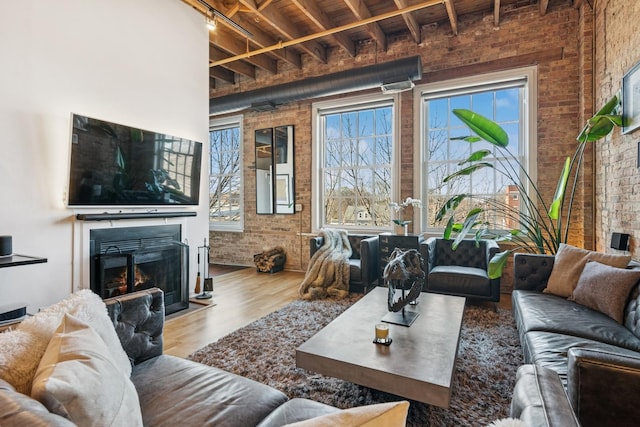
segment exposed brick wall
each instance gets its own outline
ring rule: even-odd
[[[234,85],[220,85],[211,96],[220,96],[401,58],[414,55],[421,55],[425,82],[438,71],[459,70],[464,66],[495,64],[494,72],[505,67],[497,61],[539,53],[542,59],[532,59],[538,66],[538,183],[547,201],[552,198],[564,158],[575,150],[575,138],[591,105],[590,100],[585,104],[580,95],[590,85],[591,77],[581,78],[582,70],[590,61],[590,45],[581,38],[590,31],[589,22],[581,27],[580,11],[572,7],[572,0],[550,2],[548,13],[541,17],[537,4],[502,11],[499,29],[493,26],[493,14],[464,15],[459,18],[459,36],[453,36],[449,25],[423,27],[423,43],[416,45],[406,33],[389,37],[388,50],[382,53],[373,42],[362,42],[357,45],[357,56],[352,59],[339,49],[331,49],[327,65],[304,56],[301,70],[279,62],[279,74],[274,75],[258,70],[256,80],[242,78]],[[233,264],[252,265],[252,254],[276,245],[283,245],[288,251],[286,269],[305,271],[308,261],[308,235],[311,231],[311,184],[314,179],[311,161],[311,100],[278,107],[274,112],[258,113],[244,112],[245,176],[245,234],[211,232],[212,249],[215,261]],[[294,215],[255,215],[255,185],[253,135],[255,129],[288,124],[295,125],[295,202],[303,204],[303,211]],[[401,197],[418,196],[414,186],[414,150],[413,93],[407,91],[401,95]],[[585,226],[591,229],[590,215],[582,215],[583,195],[579,193],[573,220],[577,226],[572,233],[572,243],[584,245]],[[549,50],[562,48],[562,56],[550,59],[543,54]],[[590,186],[591,173],[586,173],[586,184]]]
[[[600,251],[619,252],[609,248],[611,232],[623,232],[631,235],[630,248],[632,256],[637,260],[640,256],[640,171],[637,167],[638,145],[640,138],[640,130],[623,136],[620,129],[616,129],[610,137],[596,143],[595,226],[596,247]],[[640,33],[634,23],[640,18],[640,2],[617,0],[599,0],[594,3],[595,25],[595,58],[594,73],[596,106],[600,106],[621,88],[623,75],[640,61]]]

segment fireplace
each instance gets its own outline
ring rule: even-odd
[[[94,229],[90,231],[90,289],[104,299],[115,296],[153,287],[163,289],[166,315],[188,307],[188,246],[181,242],[181,225],[160,225],[155,226],[126,227],[122,228]]]

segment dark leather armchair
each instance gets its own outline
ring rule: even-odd
[[[499,250],[497,243],[491,240],[483,240],[477,243],[471,239],[466,239],[461,242],[456,249],[452,249],[453,240],[448,240],[440,238],[430,238],[420,244],[420,251],[425,263],[426,275],[424,290],[430,292],[467,297],[467,298],[485,300],[496,302],[500,301],[500,279],[489,279],[487,271],[489,261]]]
[[[352,254],[349,260],[350,268],[349,292],[366,293],[373,288],[374,284],[378,277],[378,236],[351,235],[351,233],[348,238],[352,250]],[[310,259],[314,254],[324,243],[324,238],[320,236],[310,238]]]

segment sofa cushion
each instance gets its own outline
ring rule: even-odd
[[[18,392],[6,381],[0,380],[0,424],[4,427],[46,426],[51,427],[75,427],[75,424],[63,417],[49,412],[46,407],[36,400],[28,396]]]
[[[526,333],[522,345],[525,359],[525,363],[533,363],[554,370],[560,377],[564,386],[566,387],[568,365],[567,364],[569,349],[576,348],[580,348],[602,350],[613,352],[625,355],[637,356],[637,352],[595,340],[550,332],[540,331],[532,331]]]
[[[349,278],[350,282],[353,281],[361,281],[362,279],[361,259],[349,259],[349,266],[350,276]]]
[[[65,417],[82,426],[142,426],[142,420],[138,398],[135,388],[128,377],[117,367],[107,346],[97,333],[87,324],[66,313],[61,324],[50,341],[38,367],[33,383],[32,396],[42,403],[52,412]]]
[[[112,323],[107,314],[106,306],[100,297],[89,290],[82,290],[61,301],[44,309],[20,323],[15,331],[10,331],[0,334],[0,377],[13,385],[17,391],[26,394],[30,394],[32,381],[41,358],[44,353],[49,342],[65,313],[69,313],[88,324],[94,329],[107,345],[119,369],[128,376],[131,371],[131,365],[128,358],[121,345]]]
[[[571,295],[576,286],[583,269],[588,260],[594,260],[614,267],[623,268],[627,266],[631,259],[631,255],[615,255],[591,251],[561,243],[555,256],[554,264],[544,293],[549,293],[567,298]]]
[[[338,412],[286,425],[292,427],[325,427],[346,426],[379,427],[404,427],[406,424],[406,419],[409,406],[409,402],[405,401],[390,402],[357,407],[346,409]]]
[[[249,379],[212,367],[184,359],[167,355],[162,355],[148,360],[135,366],[132,373],[132,380],[138,392],[144,424],[159,427],[165,426],[170,427],[181,425],[192,426],[214,425],[218,427],[246,425],[255,426],[274,410],[288,400],[287,396],[273,388]]]
[[[577,303],[588,307],[598,311],[612,318],[619,323],[622,323],[624,308],[629,296],[631,289],[637,284],[640,279],[640,270],[631,270],[613,267],[590,260],[585,266],[575,289],[569,299]]]
[[[524,334],[530,331],[543,331],[583,338],[630,349],[636,351],[640,351],[640,339],[629,330],[608,316],[576,303],[550,294],[545,294],[534,291],[517,290],[512,292],[512,303],[514,316],[522,344]]]

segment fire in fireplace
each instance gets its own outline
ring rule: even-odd
[[[167,315],[188,307],[188,246],[181,242],[181,225],[153,226],[95,229],[90,231],[90,253],[91,259],[90,286],[92,290],[103,298],[107,298],[139,290],[157,287],[163,290],[165,295],[165,310]]]

